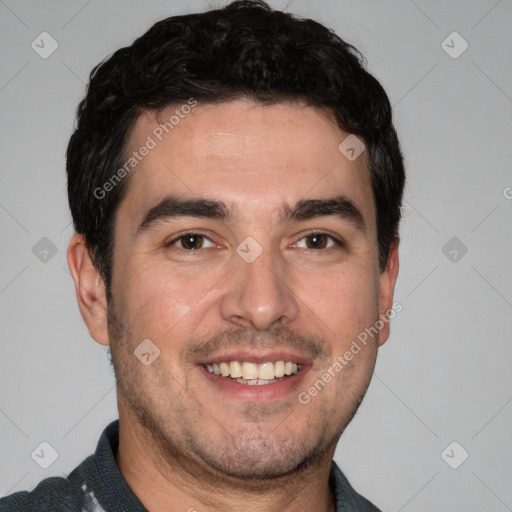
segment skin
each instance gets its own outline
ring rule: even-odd
[[[79,306],[90,333],[99,344],[110,344],[116,376],[121,438],[116,460],[125,479],[143,504],[151,511],[185,510],[214,511],[267,511],[335,510],[328,482],[330,467],[338,439],[355,412],[369,384],[378,349],[389,337],[389,323],[306,405],[300,403],[297,394],[310,388],[365,328],[372,325],[391,308],[398,269],[398,241],[391,249],[386,269],[379,271],[375,212],[365,153],[351,162],[337,148],[346,135],[325,112],[297,103],[282,103],[266,106],[243,99],[216,105],[198,104],[137,166],[115,220],[112,286],[112,304],[107,309],[104,284],[89,256],[82,236],[75,233],[68,248],[68,262],[75,282]],[[203,376],[190,349],[199,346],[208,355],[221,349],[290,349],[313,359],[297,390],[278,400],[250,402],[227,394]],[[137,229],[147,211],[169,193],[184,198],[203,198],[224,201],[231,213],[227,220],[185,216],[163,220],[137,236]],[[293,205],[303,199],[327,199],[339,194],[347,198],[361,211],[366,227],[364,232],[348,220],[331,215],[305,220],[285,220],[283,205]],[[141,146],[160,120],[173,113],[173,107],[167,112],[142,114],[136,122],[127,146],[133,151]],[[132,352],[147,337],[159,348],[160,354],[150,366],[143,365]],[[248,235],[254,238],[264,251],[253,263],[246,263],[235,250]],[[185,251],[178,236],[192,230],[208,237],[202,249]],[[342,247],[323,237],[319,248],[312,248],[311,229],[344,240]]]

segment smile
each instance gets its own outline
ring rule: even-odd
[[[301,370],[303,365],[296,362],[279,360],[274,362],[266,362],[259,364],[250,362],[234,361],[224,361],[219,363],[205,364],[203,366],[208,372],[213,373],[219,376],[232,379],[240,384],[251,385],[264,385],[278,382],[292,375],[298,374]]]

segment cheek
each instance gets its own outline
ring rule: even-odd
[[[123,288],[122,300],[124,304],[124,311],[129,312],[128,324],[137,330],[137,335],[150,338],[157,343],[167,343],[171,340],[187,339],[187,334],[192,334],[201,317],[204,313],[209,304],[209,291],[214,292],[217,279],[213,272],[207,273],[201,273],[200,279],[197,272],[178,272],[167,265],[163,264],[145,268],[141,265],[135,267],[139,270],[127,273]]]
[[[326,336],[334,341],[336,351],[343,350],[344,346],[349,344],[367,327],[375,322],[378,316],[378,288],[370,272],[357,271],[353,268],[345,268],[333,272],[304,275],[301,279],[301,290],[300,295],[307,307],[327,329]]]

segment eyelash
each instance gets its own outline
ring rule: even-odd
[[[177,236],[169,242],[165,244],[165,247],[169,248],[173,246],[175,243],[188,236],[195,236],[202,237],[208,240],[213,243],[212,239],[203,233],[192,231],[188,231]],[[175,249],[189,254],[192,253],[196,253],[205,249],[185,249],[181,247],[176,247]]]
[[[293,248],[296,244],[308,237],[311,237],[317,235],[324,235],[335,244],[331,246],[323,249],[317,249],[305,248],[304,250],[316,253],[321,252],[329,251],[336,248],[343,248],[347,246],[344,241],[330,234],[323,231],[312,231],[302,235],[300,239],[292,245]],[[177,236],[172,240],[164,245],[166,248],[170,248],[182,239],[190,235],[195,236],[203,237],[211,242],[215,244],[212,239],[203,233],[192,231],[188,231]],[[197,253],[210,248],[198,249],[186,249],[176,246],[175,250],[186,253],[186,254]]]
[[[293,245],[295,245],[306,238],[311,237],[317,235],[323,235],[334,242],[333,246],[322,249],[312,249],[308,248],[304,250],[306,250],[317,253],[323,251],[323,252],[335,249],[344,248],[346,244],[339,238],[323,231],[312,231],[305,234]]]

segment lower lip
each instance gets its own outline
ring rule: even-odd
[[[242,384],[230,377],[223,377],[209,371],[201,365],[197,366],[204,376],[222,392],[236,399],[253,402],[276,401],[288,397],[297,390],[305,375],[310,370],[310,365],[304,366],[298,374],[292,375],[274,383],[259,385],[254,385]]]

